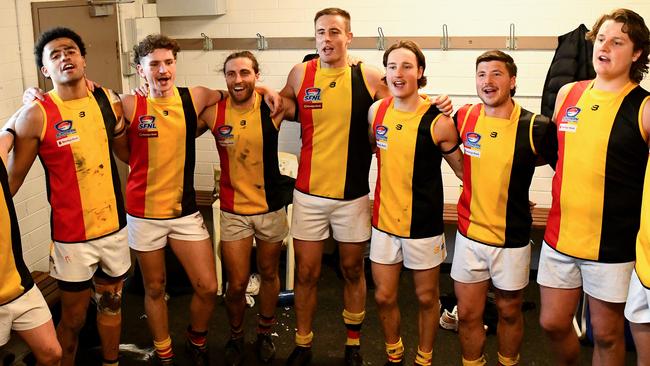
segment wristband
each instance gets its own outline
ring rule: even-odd
[[[15,130],[14,130],[11,128],[7,127],[2,130],[10,133],[13,135],[14,139],[16,138],[16,134]]]

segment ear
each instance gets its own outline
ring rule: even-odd
[[[510,90],[514,89],[516,86],[516,76],[512,76],[510,79]]]
[[[633,52],[633,62],[636,62],[639,58],[641,56],[642,50],[640,49]]]
[[[346,46],[349,46],[351,44],[353,37],[353,33],[351,32],[347,32],[346,34],[347,38],[346,42]]]
[[[259,80],[260,76],[260,73],[259,72],[255,74],[255,79],[258,80]]]
[[[137,63],[139,64],[136,64],[136,70],[139,76],[144,79],[146,80],[146,76],[144,72],[144,70],[141,64]]]
[[[49,72],[45,66],[42,66],[40,70],[44,77],[49,78],[50,78],[50,76]]]
[[[423,77],[424,69],[422,66],[419,66],[418,69],[418,78],[417,78],[418,80],[422,78]]]

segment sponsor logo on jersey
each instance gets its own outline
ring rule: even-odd
[[[387,148],[387,139],[388,127],[381,125],[375,127],[375,135],[376,145],[378,148],[385,149]]]
[[[232,130],[233,130],[232,126],[227,125],[223,125],[217,128],[217,143],[221,146],[229,146],[234,144],[234,135],[232,134]]]
[[[305,89],[305,93],[303,99],[304,105],[303,103],[303,108],[308,109],[322,109],[321,94],[321,89],[314,87],[310,87]]]
[[[56,135],[56,139],[58,140],[77,133],[77,131],[73,128],[73,124],[72,120],[63,120],[54,124],[54,128],[58,131]]]
[[[475,132],[467,132],[465,136],[464,153],[469,156],[476,157],[480,157],[480,150],[481,146],[479,143],[481,139],[481,135]]]
[[[147,138],[158,137],[158,133],[155,120],[156,120],[156,117],[151,115],[144,115],[139,117],[138,130],[138,136]]]
[[[575,106],[571,106],[566,109],[565,115],[562,119],[562,122],[577,122],[578,120],[578,115],[581,111],[580,107]]]

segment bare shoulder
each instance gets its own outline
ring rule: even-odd
[[[16,120],[15,129],[18,136],[26,138],[35,137],[40,137],[44,121],[44,114],[39,103],[34,102],[23,106]]]
[[[571,89],[575,83],[568,83],[561,87],[559,90],[556,98],[554,111],[552,120],[555,121],[560,108],[561,108],[561,105],[565,99]]]
[[[644,105],[644,107],[642,113],[642,125],[644,130],[646,134],[646,136],[650,136],[650,103],[650,99],[647,99]],[[650,137],[649,138],[649,145],[650,143]]]

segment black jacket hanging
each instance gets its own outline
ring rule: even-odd
[[[552,117],[556,99],[559,89],[566,84],[575,81],[591,79],[595,78],[595,73],[592,61],[593,47],[593,43],[585,39],[586,33],[590,30],[582,23],[578,28],[568,33],[558,37],[558,46],[552,61],[545,80],[541,102],[541,114]]]

